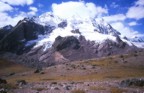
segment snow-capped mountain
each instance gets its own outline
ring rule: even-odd
[[[57,64],[74,60],[79,60],[107,56],[112,55],[126,53],[134,51],[138,49],[136,46],[141,47],[143,47],[143,45],[134,43],[126,37],[123,37],[123,35],[112,27],[110,24],[106,23],[103,19],[99,20],[96,18],[81,18],[78,16],[74,16],[70,18],[67,18],[63,19],[49,12],[37,17],[27,18],[23,18],[25,19],[19,21],[15,27],[6,26],[0,30],[4,31],[6,29],[10,30],[6,32],[4,37],[0,39],[0,51],[6,52],[10,52],[21,55],[21,56],[23,60],[18,61],[25,64],[29,64],[31,66],[47,66]],[[32,62],[30,61],[33,60]]]
[[[66,19],[59,18],[59,17],[52,14],[53,13],[48,12],[34,19],[34,22],[41,25],[46,26],[50,26],[54,28],[54,29],[51,34],[44,35],[44,38],[40,40],[39,38],[38,41],[36,45],[34,46],[37,47],[43,45],[47,46],[46,44],[52,45],[52,44],[55,40],[56,37],[61,36],[63,37],[68,36],[74,36],[78,38],[78,37],[82,35],[83,36],[87,39],[85,40],[95,41],[93,42],[101,43],[107,39],[109,39],[113,41],[116,41],[116,37],[120,37],[122,40],[121,36],[120,32],[116,31],[110,24],[106,23],[103,19],[101,20],[97,20],[97,18],[91,18],[83,19],[78,17],[73,16],[72,18]],[[133,45],[128,40],[124,39],[123,40],[123,41],[128,43],[129,45]]]
[[[144,42],[144,37],[139,37],[135,36],[135,37],[129,39],[130,41],[135,42]]]
[[[144,48],[144,37],[139,37],[135,36],[131,38],[128,38],[128,40],[132,42],[132,43],[138,47],[143,48]]]

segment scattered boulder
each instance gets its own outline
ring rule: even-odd
[[[71,90],[73,88],[70,86],[65,86],[66,91],[67,90]]]
[[[57,87],[55,87],[54,90],[61,90]]]
[[[58,83],[56,82],[52,82],[51,84],[53,85],[54,83],[54,85]]]
[[[45,74],[45,72],[40,72],[40,74]]]
[[[15,73],[13,72],[8,75],[11,76],[15,75]]]
[[[0,93],[7,93],[6,89],[2,88],[1,90],[0,88]]]
[[[36,73],[40,73],[41,71],[41,69],[37,69],[33,72]]]
[[[129,87],[133,86],[138,87],[144,87],[144,79],[137,79],[133,78],[135,79],[129,79],[121,81],[120,85],[123,87]]]
[[[0,78],[0,84],[7,84],[7,81],[4,79]]]
[[[28,83],[24,80],[18,80],[17,83],[18,86],[26,85]]]

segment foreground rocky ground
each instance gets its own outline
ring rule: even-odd
[[[144,52],[140,51],[137,52],[129,54],[112,56],[104,58],[98,59],[93,59],[81,61],[72,62],[68,63],[64,63],[60,65],[53,66],[41,69],[30,68],[1,59],[0,62],[0,76],[1,80],[0,85],[0,93],[144,93],[144,61],[143,55],[144,57]]]
[[[125,87],[121,86],[120,81],[116,80],[112,81],[93,81],[77,82],[43,82],[39,83],[37,82],[33,83],[29,83],[25,85],[21,86],[20,85],[18,89],[14,89],[14,90],[10,92],[15,93],[143,93],[144,91],[144,90],[141,86],[141,88],[137,87]]]

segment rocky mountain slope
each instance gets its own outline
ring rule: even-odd
[[[36,67],[40,66],[48,66],[62,63],[69,62],[76,60],[80,60],[94,58],[98,58],[100,57],[112,55],[126,53],[135,51],[139,50],[139,49],[136,44],[126,38],[123,38],[123,35],[119,32],[114,29],[110,24],[106,23],[103,19],[101,20],[97,20],[97,18],[91,18],[83,19],[75,16],[71,18],[67,19],[62,19],[57,16],[56,16],[51,13],[46,13],[38,17],[26,18],[22,19],[24,20],[19,21],[15,27],[7,26],[3,28],[0,29],[0,35],[3,36],[0,40],[0,51],[2,52],[1,56],[11,58],[18,61],[19,62],[27,65]],[[13,57],[10,57],[14,54],[18,54]],[[10,54],[5,52],[9,52],[13,54]],[[4,31],[7,30],[9,31]]]

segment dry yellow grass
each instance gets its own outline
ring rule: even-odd
[[[14,84],[9,83],[7,84],[2,84],[0,85],[0,89],[4,88],[5,89],[9,90],[13,89],[17,89],[19,87]]]
[[[6,60],[0,59],[0,76],[7,75],[11,73],[19,73],[28,71],[32,70],[32,69],[25,66],[22,66],[22,65],[11,62],[9,62]]]
[[[106,88],[105,87],[97,86],[90,86],[89,89],[92,90],[97,90],[95,91],[100,90],[106,90]]]
[[[33,88],[31,89],[39,91],[48,90],[46,88]]]
[[[25,76],[20,75],[16,75],[7,78],[8,82],[13,83],[17,81],[18,80],[25,80],[28,82],[33,82],[50,81],[89,81],[106,80],[111,79],[111,80],[115,79],[119,79],[133,77],[144,77],[144,67],[143,65],[141,66],[130,65],[120,64],[116,62],[115,62],[118,58],[119,60],[119,56],[112,56],[114,57],[110,57],[99,59],[100,60],[96,59],[83,61],[73,63],[71,64],[82,66],[82,65],[85,66],[86,69],[84,70],[80,69],[81,71],[82,72],[76,73],[79,69],[77,69],[78,66],[74,66],[76,67],[76,69],[68,70],[66,70],[67,66],[68,65],[64,65],[61,67],[55,66],[51,67],[48,69],[44,70],[45,74],[37,74],[33,73],[25,75]],[[6,68],[0,69],[0,73],[4,73],[15,72],[17,73],[27,71],[33,71],[35,70],[19,65],[13,65]],[[94,71],[95,69],[86,68],[86,66],[95,66],[95,68],[100,68],[98,71],[97,69],[95,73]],[[126,57],[130,57],[131,56],[125,55]],[[61,70],[65,70],[66,72],[61,71]],[[136,61],[135,59],[134,61]]]
[[[111,87],[110,90],[111,93],[126,93],[127,91],[126,90],[115,87]]]

